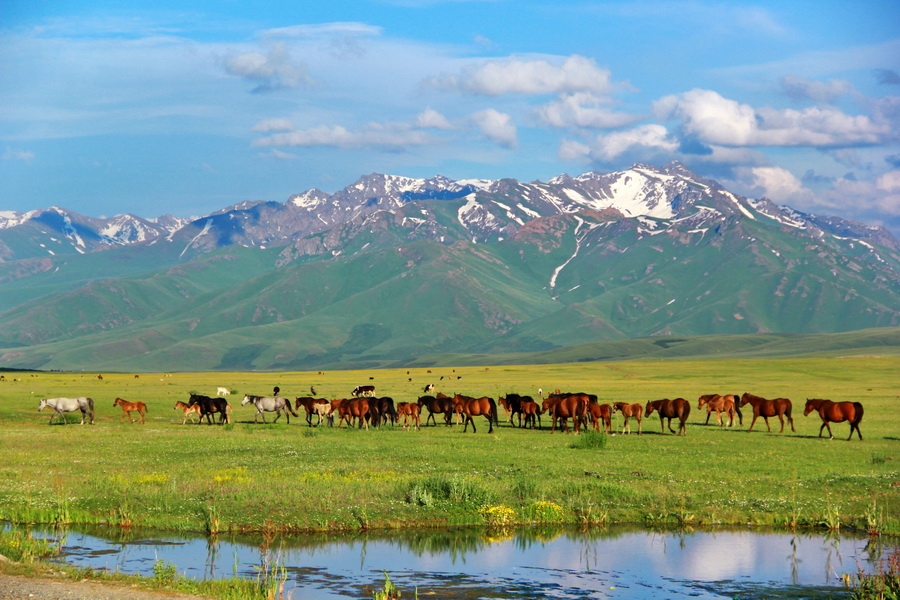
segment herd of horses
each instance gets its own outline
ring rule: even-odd
[[[332,426],[335,413],[339,417],[338,426],[365,428],[386,424],[397,425],[402,419],[402,428],[421,428],[421,417],[426,411],[425,424],[437,425],[436,416],[440,415],[445,425],[462,424],[465,433],[470,425],[476,433],[475,417],[486,417],[490,434],[499,423],[498,405],[493,398],[438,394],[421,396],[414,402],[400,402],[395,405],[392,397],[375,397],[373,386],[359,386],[353,391],[367,394],[329,401],[323,398],[299,397],[294,400],[280,396],[245,395],[240,406],[252,404],[255,409],[254,422],[258,423],[259,416],[266,423],[265,412],[276,412],[275,423],[284,412],[288,424],[304,408],[308,426],[319,425],[325,420]],[[612,433],[612,418],[615,413],[623,416],[622,433],[631,433],[630,419],[634,419],[641,435],[643,418],[658,413],[662,434],[667,427],[672,434],[685,435],[692,404],[683,398],[654,400],[646,403],[600,403],[596,395],[585,393],[562,393],[557,390],[539,402],[530,396],[511,393],[499,398],[499,404],[505,410],[508,424],[522,428],[542,428],[541,415],[549,416],[551,434],[559,428],[568,434],[570,420],[575,434],[590,426],[597,432]],[[791,401],[786,398],[767,399],[749,393],[701,395],[698,400],[698,409],[706,408],[706,425],[714,412],[718,425],[732,427],[736,419],[743,425],[742,407],[749,405],[753,412],[748,432],[752,432],[758,418],[762,417],[770,433],[769,417],[777,417],[782,425],[779,433],[784,433],[785,421],[795,433]],[[822,421],[819,437],[827,430],[832,440],[831,423],[849,422],[851,440],[854,432],[863,440],[859,426],[865,412],[860,402],[835,402],[824,399],[807,399],[804,416],[816,412]],[[231,422],[232,409],[227,400],[219,396],[207,396],[191,393],[187,402],[177,401],[173,409],[183,411],[183,425],[189,420],[201,424],[205,418],[208,424]],[[82,412],[81,425],[87,417],[92,425],[94,421],[94,402],[90,397],[44,399],[40,401],[39,411],[49,408],[53,410],[49,423],[58,415],[65,425],[65,412]],[[116,398],[112,406],[122,407],[122,423],[126,416],[135,423],[132,413],[138,413],[142,424],[147,411],[146,404]],[[677,423],[677,430],[671,426],[674,419]]]

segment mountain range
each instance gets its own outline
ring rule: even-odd
[[[58,207],[24,213],[0,211],[0,367],[146,371],[346,368],[429,363],[448,356],[527,357],[578,346],[643,338],[660,341],[712,335],[830,334],[882,327],[894,340],[900,333],[900,244],[886,229],[798,211],[733,193],[675,162],[661,168],[641,164],[620,172],[557,176],[549,181],[419,179],[371,173],[332,195],[313,189],[280,202],[242,203],[199,218],[117,216],[107,219],[86,217]]]

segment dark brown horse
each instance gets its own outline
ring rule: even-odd
[[[601,404],[589,403],[587,407],[587,411],[596,432],[600,433],[600,423],[603,422],[603,429],[604,433],[612,433],[611,419],[613,411],[611,404]]]
[[[218,413],[220,417],[219,424],[230,423],[230,406],[224,398],[216,397],[211,397],[195,394],[190,394],[188,406],[199,405],[201,418],[197,424],[202,423],[202,418],[206,416],[208,424],[212,424],[212,415]]]
[[[825,399],[807,399],[804,412],[804,417],[814,410],[818,413],[823,422],[819,432],[819,437],[822,437],[823,429],[828,428],[830,439],[834,439],[830,426],[830,422],[840,423],[846,421],[850,422],[850,435],[847,441],[851,440],[854,428],[862,442],[862,437],[859,426],[864,414],[863,405],[859,402],[852,402],[848,401],[836,402]]]
[[[643,406],[638,403],[615,402],[613,406],[614,412],[619,412],[624,416],[624,421],[622,429],[622,433],[625,434],[627,428],[628,433],[631,434],[631,429],[628,420],[632,417],[637,420],[639,428],[638,434],[642,434],[642,428]]]
[[[144,418],[147,411],[146,403],[140,402],[132,402],[126,401],[120,398],[116,398],[114,402],[113,406],[119,406],[123,409],[122,420],[123,423],[126,415],[127,414],[133,424],[135,421],[131,414],[133,412],[138,412],[140,416],[140,424],[145,422]]]
[[[489,423],[489,433],[493,433],[493,426],[498,417],[496,404],[493,398],[485,397],[475,398],[456,394],[453,398],[454,408],[460,412],[464,417],[464,433],[469,423],[473,425],[473,433],[477,433],[473,417],[478,416],[483,416],[487,418]]]
[[[664,425],[663,420],[668,418],[668,427],[671,433],[677,433],[672,429],[671,422],[673,418],[679,418],[679,423],[678,434],[686,436],[686,422],[691,410],[689,402],[683,398],[677,398],[673,400],[666,399],[650,401],[646,404],[645,411],[645,416],[649,417],[655,409],[660,415],[661,429],[661,433],[664,433]]]
[[[786,398],[778,398],[770,400],[747,393],[744,393],[741,397],[740,405],[743,406],[749,403],[753,408],[753,419],[747,433],[752,431],[754,425],[758,417],[762,416],[766,423],[768,431],[771,432],[768,420],[769,417],[778,416],[781,423],[781,428],[780,433],[783,433],[785,418],[786,417],[791,427],[792,432],[796,432],[791,414],[792,410],[792,405],[790,400]]]
[[[551,394],[543,403],[543,412],[550,414],[552,419],[551,434],[555,431],[557,420],[560,419],[565,432],[569,432],[567,420],[572,417],[574,424],[574,429],[576,433],[580,433],[581,420],[585,417],[587,406],[590,402],[589,396],[585,394]]]
[[[522,422],[523,414],[522,407],[523,397],[515,393],[511,393],[499,398],[499,402],[506,411],[509,423],[513,425],[513,418],[518,414],[519,423],[519,427],[522,427]]]
[[[418,397],[417,403],[421,409],[426,407],[429,413],[426,419],[426,427],[430,419],[436,427],[436,423],[435,414],[444,414],[444,420],[446,425],[452,425],[452,418],[454,411],[454,404],[452,398],[447,397],[443,398],[438,398],[428,395]]]

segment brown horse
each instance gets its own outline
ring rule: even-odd
[[[436,427],[435,414],[443,414],[446,426],[452,425],[452,418],[454,411],[454,404],[452,398],[447,397],[439,398],[428,395],[418,397],[417,403],[420,409],[427,408],[429,413],[426,419],[426,427],[430,419]]]
[[[119,406],[122,408],[123,412],[121,421],[124,422],[125,415],[127,414],[133,424],[135,421],[131,414],[133,412],[138,412],[140,415],[140,423],[145,423],[144,417],[147,410],[146,404],[142,402],[129,402],[117,397],[114,402],[113,406]]]
[[[611,419],[613,411],[611,404],[601,404],[589,403],[587,407],[587,411],[590,416],[593,425],[596,432],[600,433],[600,424],[602,420],[604,433],[612,433]]]
[[[859,402],[852,402],[848,401],[836,402],[825,399],[807,399],[804,412],[804,417],[813,411],[817,411],[823,422],[819,432],[819,437],[822,436],[823,429],[827,427],[831,439],[833,439],[833,434],[830,427],[830,422],[840,423],[846,421],[850,422],[850,434],[848,441],[852,438],[853,431],[856,431],[861,442],[862,438],[859,426],[864,414],[863,405]]]
[[[521,406],[522,412],[525,416],[523,427],[527,427],[530,424],[531,429],[534,429],[536,421],[539,430],[541,427],[540,419],[541,411],[541,406],[536,403],[530,396],[525,396],[526,400],[523,401]]]
[[[316,410],[316,405],[329,404],[327,400],[320,398],[319,399],[311,397],[295,397],[295,410],[299,411],[302,406],[306,412],[306,419],[309,427],[312,427],[312,418],[314,415],[318,416],[318,420],[317,425],[321,423],[322,411],[321,409]]]
[[[346,420],[348,427],[352,426],[354,419],[359,419],[358,427],[362,429],[363,425],[368,431],[369,422],[372,417],[371,405],[369,400],[365,398],[352,398],[343,400],[338,407],[338,413],[340,417],[338,427],[340,427],[342,422]]]
[[[201,416],[201,410],[199,404],[189,405],[181,401],[176,401],[173,410],[182,409],[184,417],[183,422],[183,426],[185,423],[190,415],[193,424],[193,415],[196,415],[200,420]]]
[[[420,420],[420,408],[418,404],[413,402],[401,402],[397,404],[397,412],[399,416],[403,418],[403,430],[410,428],[409,427],[410,420],[417,430],[421,429]]]
[[[495,422],[499,423],[498,418],[496,403],[493,398],[487,397],[476,398],[455,394],[452,400],[454,404],[455,410],[459,411],[464,417],[464,432],[466,432],[468,424],[471,423],[473,427],[473,433],[476,433],[476,428],[473,416],[483,416],[487,418],[489,423],[489,433],[493,433],[493,426]]]
[[[758,417],[762,416],[766,423],[768,431],[771,432],[769,425],[768,418],[777,415],[781,423],[781,428],[780,433],[784,432],[784,419],[786,417],[791,427],[792,432],[796,432],[791,414],[792,410],[792,405],[790,400],[786,398],[778,398],[770,400],[747,393],[744,393],[741,397],[740,405],[743,406],[749,403],[753,408],[753,419],[747,433],[752,431],[754,425]]]
[[[615,402],[613,406],[614,412],[619,412],[623,415],[624,419],[622,434],[625,434],[627,428],[629,434],[632,432],[628,421],[632,416],[637,420],[639,428],[638,434],[642,434],[642,428],[643,406],[638,403]]]
[[[701,395],[698,400],[698,410],[706,406],[707,414],[706,424],[708,424],[710,416],[714,411],[716,414],[718,426],[723,426],[722,412],[728,417],[728,426],[732,427],[735,417],[735,405],[733,396],[724,396],[717,394]]]
[[[683,398],[677,398],[673,400],[667,399],[649,401],[646,405],[645,410],[645,414],[648,418],[655,409],[660,415],[661,431],[664,435],[664,425],[663,420],[668,418],[668,426],[671,433],[677,433],[672,429],[671,422],[673,418],[679,418],[679,425],[678,434],[686,436],[686,422],[690,412],[690,403]]]
[[[580,429],[581,421],[585,416],[588,404],[590,403],[589,398],[586,394],[570,394],[566,395],[560,394],[551,394],[543,403],[543,412],[550,414],[552,419],[551,434],[555,431],[557,420],[560,419],[565,432],[569,433],[567,419],[572,418],[574,423],[574,427],[575,433],[580,433]]]

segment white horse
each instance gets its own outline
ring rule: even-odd
[[[82,415],[81,424],[84,424],[86,415],[90,417],[90,424],[94,423],[94,403],[92,399],[87,397],[80,397],[76,398],[59,398],[41,399],[39,407],[39,411],[43,411],[47,407],[51,408],[55,411],[51,416],[48,424],[52,424],[53,417],[59,414],[65,426],[66,422],[65,412],[72,412],[80,409]]]
[[[291,407],[291,403],[289,399],[282,397],[268,397],[249,395],[245,395],[241,405],[242,406],[252,402],[258,411],[254,416],[254,422],[258,422],[258,417],[262,415],[264,424],[266,421],[264,412],[276,412],[277,415],[273,422],[277,422],[281,415],[281,411],[285,411],[287,422],[290,423],[290,415],[298,416]]]
[[[230,392],[227,388],[223,387],[218,387],[217,390],[217,396],[226,396],[230,394]]]

